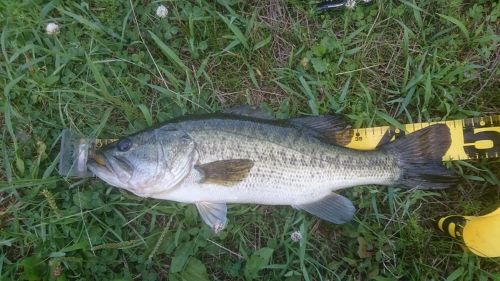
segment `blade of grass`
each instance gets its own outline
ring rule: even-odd
[[[153,122],[151,114],[148,108],[143,104],[138,104],[137,106],[141,111],[143,114],[147,124],[150,128],[153,124]]]
[[[392,117],[387,114],[386,113],[379,110],[375,111],[377,117],[381,118],[396,128],[397,128],[403,131],[405,130],[403,125]]]
[[[149,34],[153,40],[160,49],[165,56],[175,64],[179,71],[185,72],[189,71],[189,70],[182,60],[178,57],[176,53],[170,48],[157,36],[152,32],[148,31]]]
[[[250,49],[245,35],[242,32],[234,23],[235,18],[234,17],[230,20],[223,15],[218,12],[217,13],[217,14],[224,22],[227,26],[233,33],[234,35],[238,40],[245,48],[246,49]]]
[[[470,37],[469,32],[465,25],[459,20],[451,16],[440,14],[438,13],[439,16],[444,19],[452,23],[459,28],[464,35],[467,41],[470,41]]]
[[[111,30],[110,30],[105,27],[100,23],[96,23],[89,20],[80,15],[74,13],[61,8],[57,8],[58,11],[72,18],[81,24],[92,30],[105,33],[117,39],[120,39],[120,36]]]
[[[313,115],[319,115],[319,106],[315,96],[314,95],[309,85],[305,80],[303,76],[300,76],[299,79],[301,85],[302,85],[304,92],[306,95],[308,99],[308,103]]]

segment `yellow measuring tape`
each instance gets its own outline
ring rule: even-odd
[[[372,150],[383,144],[403,136],[407,134],[434,124],[445,124],[449,127],[452,141],[449,149],[443,157],[443,161],[471,159],[500,157],[500,115],[485,117],[478,117],[459,120],[420,123],[404,124],[405,131],[389,126],[375,127],[371,128],[351,129],[337,133],[346,140],[343,145],[349,148],[363,150]]]
[[[394,127],[386,126],[368,128],[350,129],[344,130],[336,133],[338,144],[349,148],[361,150],[372,150],[381,145],[401,137],[405,135],[434,124],[445,124],[449,127],[452,141],[449,149],[443,157],[443,161],[488,158],[500,157],[500,115],[485,117],[478,117],[459,120],[419,123],[415,123],[403,125],[405,130],[403,131]],[[117,139],[99,139],[95,141],[97,149],[116,140]]]

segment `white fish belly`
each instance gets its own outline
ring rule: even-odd
[[[298,205],[313,202],[318,200],[337,190],[348,187],[366,184],[390,184],[390,177],[374,177],[346,178],[338,177],[334,180],[332,174],[322,173],[327,171],[314,172],[302,171],[293,170],[293,172],[286,169],[274,171],[273,177],[264,177],[260,174],[250,174],[244,181],[232,186],[224,186],[220,185],[203,183],[203,184],[198,183],[199,175],[197,172],[193,173],[185,180],[183,184],[175,188],[164,193],[160,192],[151,196],[158,199],[163,199],[187,203],[205,202],[218,203],[251,203],[269,205]]]

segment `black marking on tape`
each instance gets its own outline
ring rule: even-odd
[[[444,219],[442,223],[442,230],[448,235],[452,237],[463,237],[463,229],[466,223],[466,219],[462,216],[451,216],[444,218]],[[451,225],[455,225],[455,229],[451,229]]]
[[[475,129],[482,128],[488,128],[497,125],[498,121],[500,121],[500,117],[496,116],[489,118],[472,118],[464,120],[465,125],[463,129],[464,145],[463,149],[468,156],[473,159],[483,158],[487,158],[491,155],[496,155],[500,153],[500,133],[494,130],[486,130],[479,132],[475,132]],[[488,140],[493,141],[493,146],[489,148],[477,148],[474,142]]]

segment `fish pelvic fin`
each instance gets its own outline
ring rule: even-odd
[[[202,219],[215,233],[219,233],[221,231],[226,227],[227,221],[227,204],[223,203],[198,202],[196,205],[198,211]]]
[[[392,154],[396,155],[398,164],[402,171],[397,183],[410,188],[435,189],[442,189],[450,187],[454,185],[458,182],[458,178],[454,172],[444,167],[442,163],[442,158],[449,148],[451,144],[451,137],[449,128],[443,124],[435,124],[419,130],[393,142],[383,145],[380,149]]]
[[[336,224],[342,224],[351,221],[356,211],[356,209],[351,201],[345,197],[336,193],[332,193],[316,201],[305,204],[299,205],[293,205],[292,207],[303,210],[322,219],[330,222]]]

